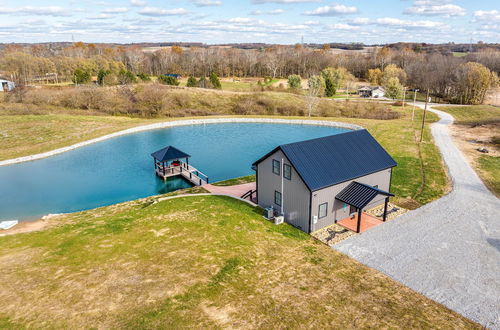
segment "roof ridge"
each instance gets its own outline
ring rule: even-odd
[[[298,144],[320,140],[324,140],[329,138],[336,137],[344,135],[356,133],[356,132],[367,131],[367,129],[359,129],[355,130],[350,130],[346,132],[339,133],[321,137],[305,140],[294,142],[289,143],[280,145],[278,146],[281,147],[288,146]]]

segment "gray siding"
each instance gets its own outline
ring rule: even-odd
[[[283,197],[283,209],[285,217],[285,221],[296,227],[308,232],[309,228],[309,214],[310,192],[292,165],[292,171],[291,180],[283,178],[283,182],[284,192],[281,191],[281,179],[283,172],[278,175],[272,172],[272,159],[280,161],[283,159],[285,164],[291,165],[289,161],[280,149],[257,165],[257,177],[258,204],[263,207],[268,207],[273,206],[279,213],[282,208],[274,203],[274,192],[277,191],[281,192]]]
[[[324,227],[332,224],[349,216],[350,208],[348,204],[345,208],[343,203],[335,199],[335,196],[349,184],[353,181],[355,181],[373,186],[378,185],[378,188],[385,191],[389,191],[390,188],[391,174],[392,169],[387,169],[382,171],[377,172],[329,187],[313,192],[312,199],[312,203],[311,216],[313,221],[312,231],[318,230]],[[326,202],[328,205],[328,209],[327,216],[320,219],[318,218],[316,223],[314,223],[314,216],[318,216],[319,210],[319,205]],[[383,203],[385,199],[385,196],[379,195],[364,209],[372,208]]]

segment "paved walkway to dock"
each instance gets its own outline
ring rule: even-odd
[[[210,184],[206,184],[202,186],[204,188],[211,193],[216,194],[228,195],[240,198],[246,193],[250,190],[255,190],[256,188],[256,183],[254,182],[250,182],[252,183],[247,183],[238,185],[228,186],[217,186]]]
[[[377,269],[398,281],[457,312],[489,328],[500,329],[500,201],[484,185],[453,141],[448,128],[453,122],[453,116],[440,111],[432,110],[441,117],[440,121],[432,125],[432,133],[447,166],[453,183],[453,191],[442,198],[403,215],[398,218],[351,237],[333,246],[336,250],[340,251],[370,267]]]

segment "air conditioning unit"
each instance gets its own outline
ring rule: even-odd
[[[265,210],[264,217],[269,220],[273,219],[274,217],[274,211],[273,207],[267,207],[269,208],[265,208]]]
[[[274,219],[274,224],[277,225],[282,224],[284,221],[284,216],[276,216]]]

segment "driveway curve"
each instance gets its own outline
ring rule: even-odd
[[[342,252],[368,266],[378,270],[418,292],[489,328],[500,329],[500,200],[489,191],[453,142],[449,129],[454,120],[452,116],[436,109],[429,110],[439,115],[441,119],[431,127],[432,133],[447,166],[452,181],[453,189],[449,194],[416,210],[406,213],[395,220],[373,228],[361,234],[353,236],[335,245],[334,249]]]

